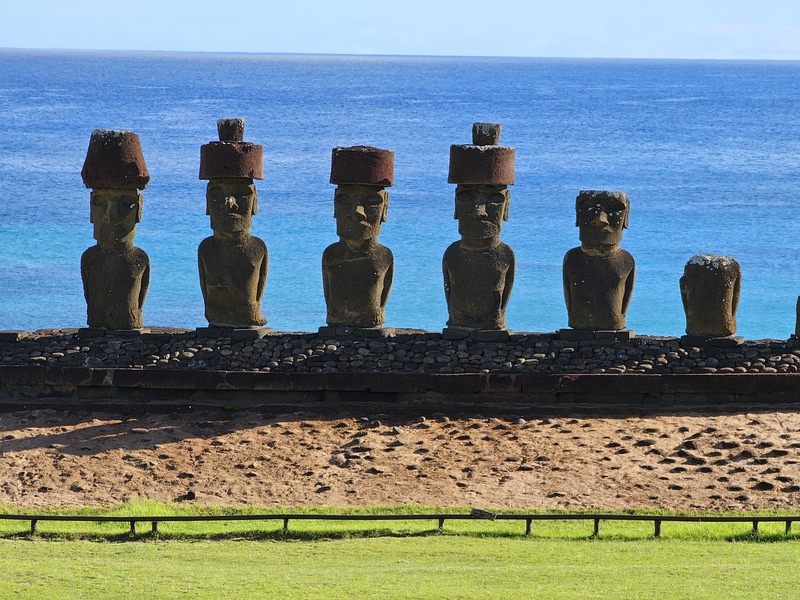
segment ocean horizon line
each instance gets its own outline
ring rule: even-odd
[[[189,57],[196,56],[205,58],[217,56],[249,58],[256,57],[338,58],[383,59],[428,59],[492,61],[497,60],[559,62],[619,62],[642,63],[652,62],[707,63],[800,63],[800,59],[771,58],[667,57],[626,57],[550,56],[480,55],[414,54],[374,54],[340,53],[266,52],[202,50],[168,50],[134,49],[6,47],[0,46],[0,53],[40,53],[47,54],[112,55],[125,56],[138,55],[150,57],[163,56],[173,58],[181,56]]]

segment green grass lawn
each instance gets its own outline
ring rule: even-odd
[[[280,521],[248,523],[162,523],[156,536],[146,532],[130,541],[127,524],[40,523],[40,534],[30,537],[27,522],[0,522],[0,598],[166,598],[188,596],[199,598],[661,598],[792,598],[800,587],[800,535],[783,536],[783,523],[761,524],[761,536],[753,538],[749,524],[699,524],[665,523],[661,539],[653,539],[651,523],[603,522],[599,539],[591,538],[592,522],[557,521],[534,523],[532,536],[524,536],[524,522],[449,521],[441,535],[435,522],[339,522],[295,521],[288,536],[282,536]],[[112,511],[119,514],[176,514],[206,512],[285,512],[274,509],[206,509],[139,503]],[[437,512],[429,507],[409,507],[406,511]]]

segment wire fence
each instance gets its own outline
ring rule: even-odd
[[[701,523],[751,523],[753,535],[758,536],[760,523],[770,523],[781,522],[785,524],[785,535],[791,534],[793,522],[800,521],[800,515],[784,516],[726,516],[601,514],[582,513],[566,514],[504,514],[474,509],[469,513],[407,514],[309,514],[305,513],[218,515],[178,515],[144,516],[0,514],[0,520],[29,521],[31,535],[37,534],[39,522],[56,521],[64,522],[129,523],[131,536],[135,536],[137,523],[150,523],[152,533],[158,533],[158,524],[162,522],[269,521],[283,521],[283,534],[289,534],[291,521],[433,521],[438,523],[438,530],[443,532],[446,520],[504,520],[525,522],[525,535],[531,535],[533,521],[593,521],[593,537],[600,537],[600,522],[605,521],[636,521],[653,522],[654,537],[661,537],[663,522]]]

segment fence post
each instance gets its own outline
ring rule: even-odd
[[[283,533],[286,534],[289,532],[289,520],[288,518],[284,518],[283,523]]]
[[[660,537],[661,535],[661,529],[662,521],[658,519],[655,519],[654,522],[655,526],[654,537]]]
[[[132,520],[128,523],[130,523],[130,535],[135,537],[136,533],[136,520]]]
[[[438,521],[438,526],[439,532],[442,532],[444,528],[444,524],[445,520],[443,517],[440,517]]]
[[[527,520],[526,518],[526,528],[525,533],[526,535],[530,535],[531,533],[532,519],[528,518]]]
[[[598,518],[594,518],[594,527],[593,536],[598,538],[599,534],[599,529],[600,519]]]
[[[790,535],[792,531],[792,521],[788,519],[785,523],[785,535]]]
[[[754,519],[752,522],[753,524],[753,535],[758,537],[759,533],[759,521]]]
[[[151,524],[151,531],[153,534],[157,534],[158,532],[158,522],[156,521],[152,521]]]
[[[30,523],[31,523],[30,527],[31,535],[35,535],[37,532],[37,528],[38,520],[34,519],[32,519]]]

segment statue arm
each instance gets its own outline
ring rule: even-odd
[[[387,270],[385,276],[384,275],[383,287],[381,292],[380,303],[381,308],[385,308],[386,306],[393,281],[393,273],[394,261],[392,256],[390,254],[390,258]]]
[[[323,292],[326,305],[330,305],[330,289],[329,274],[326,268],[325,263],[325,259],[323,256],[322,267],[322,274]]]
[[[501,296],[501,311],[505,310],[509,301],[514,281],[515,273],[515,257],[513,253],[510,253],[509,258],[509,262],[505,278],[504,285]]]
[[[734,284],[733,294],[732,299],[732,314],[735,315],[738,308],[739,301],[740,297],[741,287],[741,272],[742,271],[738,270]]]
[[[451,287],[451,280],[449,270],[447,266],[447,253],[443,256],[442,265],[444,288],[444,292],[447,305],[449,306],[450,301]]]
[[[680,278],[679,282],[681,298],[684,310],[684,314],[688,314],[688,286],[686,281],[686,277],[685,275]]]
[[[256,300],[260,301],[263,296],[265,290],[268,272],[268,252],[265,246],[259,270],[259,274],[256,295]]]
[[[625,285],[621,311],[624,316],[627,312],[627,310],[631,300],[635,279],[635,263],[633,263],[630,271],[625,281]]]
[[[145,264],[143,273],[142,274],[141,284],[139,289],[138,306],[139,310],[142,310],[144,305],[145,299],[149,288],[150,278],[150,264],[148,259]]]
[[[564,259],[562,270],[562,281],[564,297],[568,315],[571,310],[571,288],[569,280],[567,264],[568,257],[569,255],[567,254]]]
[[[198,250],[198,264],[199,280],[202,295],[205,301],[207,297],[206,286],[206,276],[205,267],[201,252]]]

